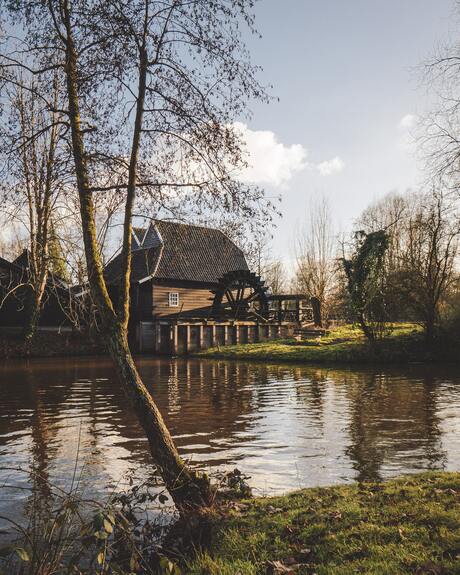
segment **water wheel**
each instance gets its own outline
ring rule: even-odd
[[[218,287],[213,291],[214,297],[212,308],[213,317],[220,319],[254,319],[265,320],[268,316],[269,307],[268,300],[266,293],[268,289],[264,284],[260,277],[254,273],[247,270],[236,270],[225,274],[219,281]]]

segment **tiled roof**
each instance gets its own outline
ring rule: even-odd
[[[147,233],[141,234],[145,244],[137,246],[133,241],[131,282],[136,282],[151,276],[164,280],[193,281],[207,283],[217,283],[221,276],[230,271],[248,269],[243,252],[224,234],[220,230],[198,226],[156,220],[151,225]],[[108,283],[116,283],[120,274],[120,255],[106,266],[105,273]]]

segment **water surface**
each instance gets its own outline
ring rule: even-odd
[[[271,494],[301,487],[349,482],[353,480],[376,480],[396,475],[430,469],[460,469],[460,370],[451,368],[431,367],[346,369],[252,364],[204,360],[142,359],[138,363],[144,381],[154,396],[183,457],[210,471],[237,468],[251,476],[250,483],[259,493]],[[99,498],[106,496],[107,488],[119,490],[132,474],[138,480],[149,478],[154,470],[145,438],[107,359],[90,359],[11,361],[0,365],[0,515],[15,514],[29,495],[27,490],[5,488],[7,484],[29,488],[38,474],[52,484],[68,488],[74,476],[76,459],[79,473],[83,469],[89,496]]]

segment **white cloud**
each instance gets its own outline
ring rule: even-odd
[[[274,132],[267,130],[250,130],[245,123],[236,122],[234,126],[241,136],[246,145],[247,155],[246,159],[248,166],[243,172],[241,179],[248,183],[267,184],[275,186],[281,186],[287,183],[292,178],[294,174],[303,170],[307,167],[306,157],[308,152],[301,144],[286,145],[278,141]]]
[[[410,114],[405,114],[401,119],[399,123],[399,127],[403,129],[409,129],[415,126],[417,119],[416,115]]]
[[[322,177],[343,171],[346,163],[338,156],[328,160],[315,164],[307,161],[308,151],[303,145],[299,144],[286,145],[278,141],[276,134],[269,130],[251,130],[245,123],[237,122],[233,125],[241,136],[246,148],[246,159],[248,166],[239,177],[243,182],[264,185],[271,185],[275,187],[284,187],[292,178],[295,174],[306,169],[317,171]]]
[[[340,157],[336,156],[330,160],[324,161],[318,164],[317,168],[319,172],[322,176],[328,176],[335,173],[341,172],[345,168],[345,163]]]
[[[399,123],[399,131],[400,129],[398,144],[400,149],[406,153],[414,154],[416,143],[417,124],[419,121],[419,117],[413,114],[405,114],[401,119]]]

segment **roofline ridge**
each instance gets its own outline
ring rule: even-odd
[[[164,243],[161,243],[159,247],[160,249],[160,253],[159,253],[155,267],[152,273],[147,276],[146,277],[139,280],[138,281],[139,284],[144,283],[144,282],[154,278],[158,270],[159,265],[163,254],[164,247]],[[151,249],[156,249],[154,248],[148,248]]]
[[[154,228],[157,234],[162,248],[163,248],[164,244],[165,243],[161,233],[156,224],[157,220],[156,221],[155,219],[150,222],[150,225],[148,229],[150,230],[151,227],[155,227]],[[161,253],[160,256],[161,258]]]
[[[194,227],[202,229],[216,231],[222,233],[223,233],[219,228],[215,227],[211,227],[206,225],[200,224],[191,223],[179,222],[168,220],[155,219],[152,221],[156,222],[174,225],[178,225],[190,227]]]

